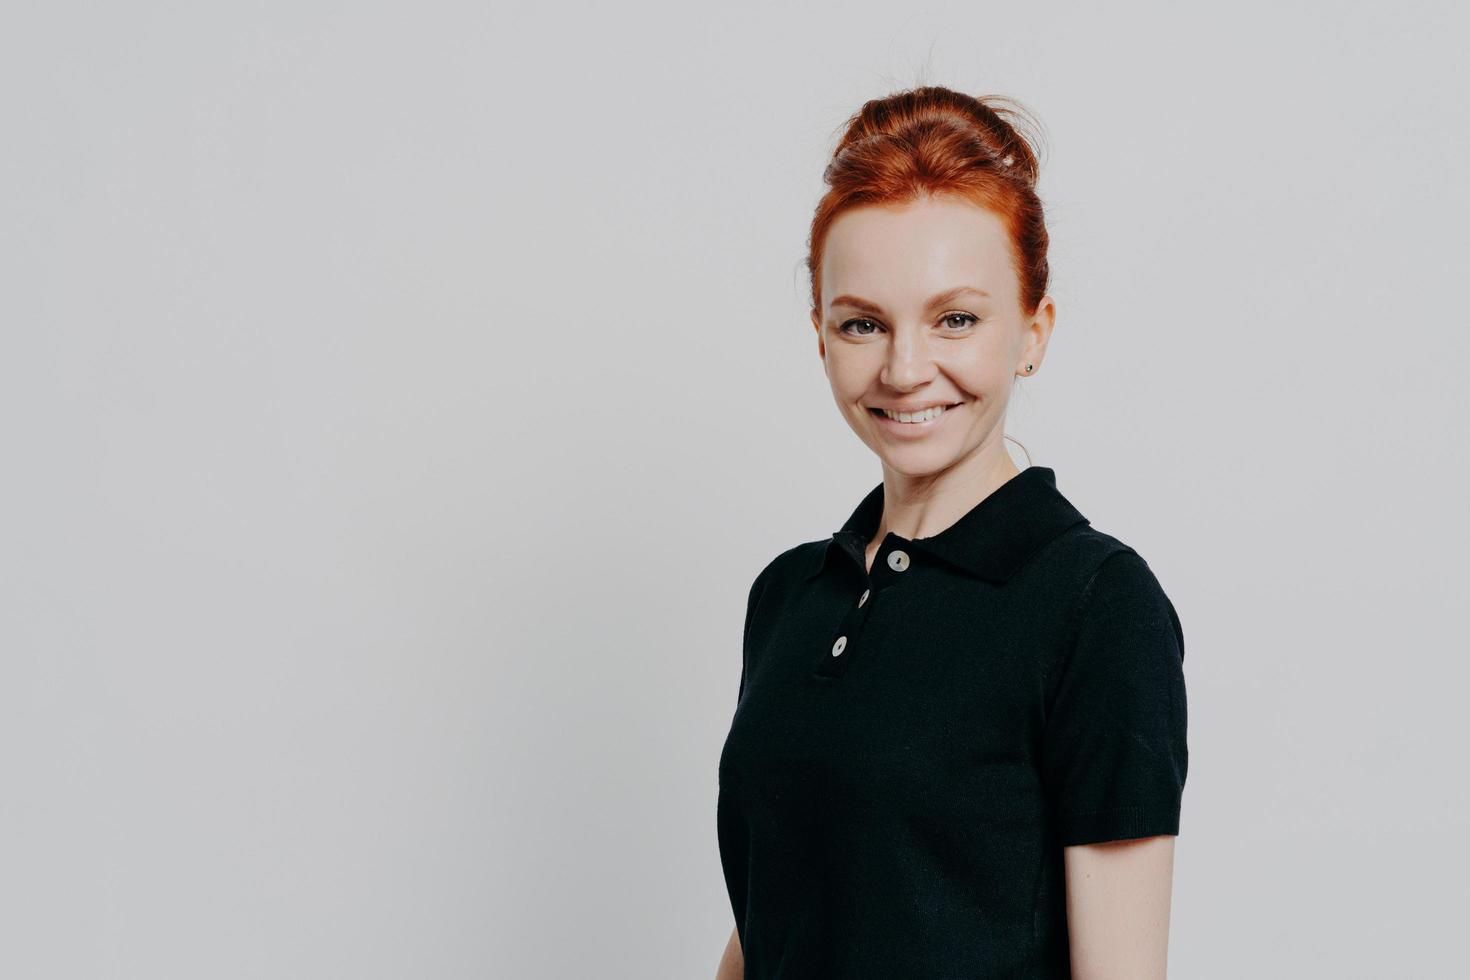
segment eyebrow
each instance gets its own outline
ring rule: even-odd
[[[831,307],[844,306],[853,308],[863,312],[880,315],[884,312],[878,304],[857,296],[844,294],[833,299],[829,305]],[[928,309],[948,304],[965,294],[972,293],[987,298],[991,295],[983,290],[969,286],[961,286],[937,294],[928,301]]]

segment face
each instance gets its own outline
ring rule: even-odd
[[[1048,295],[1029,317],[1021,307],[1019,286],[1004,225],[994,213],[961,200],[928,198],[897,209],[866,207],[844,212],[830,228],[822,264],[822,308],[811,313],[821,355],[836,403],[854,432],[882,459],[886,470],[911,477],[934,476],[964,461],[1006,452],[1001,441],[1006,408],[1015,376],[1033,377],[1039,371],[1054,319],[1054,303]]]

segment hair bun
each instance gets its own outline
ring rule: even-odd
[[[1048,287],[1047,236],[1041,202],[1034,191],[1040,168],[1038,154],[1040,126],[1034,115],[1016,100],[998,95],[973,96],[941,86],[923,86],[868,101],[848,121],[822,176],[829,188],[818,206],[809,241],[808,268],[811,274],[813,309],[820,308],[820,258],[826,232],[837,215],[848,208],[877,204],[899,204],[923,195],[944,193],[966,198],[1003,216],[1009,229],[1021,279],[1020,294],[1028,312],[1034,310]]]

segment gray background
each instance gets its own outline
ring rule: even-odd
[[[710,977],[732,924],[713,829],[718,756],[735,702],[745,589],[770,556],[833,530],[881,473],[834,408],[804,308],[803,240],[838,127],[864,100],[924,81],[1020,97],[1047,126],[1041,193],[1051,216],[1058,322],[1044,370],[1015,394],[1008,428],[1095,524],[1136,546],[1164,582],[1186,626],[1192,754],[1176,863],[1171,975],[1186,977],[1442,977],[1460,962],[1467,894],[1463,600],[1467,548],[1463,290],[1467,225],[1464,15],[1451,4],[1016,4],[608,5],[301,3],[8,4],[0,22],[4,513],[0,526],[0,960],[4,977]]]

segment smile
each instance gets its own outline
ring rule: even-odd
[[[937,405],[919,411],[907,412],[899,412],[880,408],[870,407],[869,412],[877,416],[905,425],[921,425],[938,419],[955,405]]]

